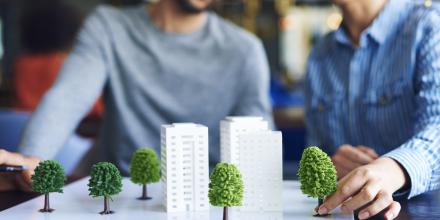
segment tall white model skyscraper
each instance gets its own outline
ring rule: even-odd
[[[163,204],[168,212],[199,211],[204,211],[209,210],[208,190],[209,178],[208,135],[208,129],[206,126],[190,123],[176,123],[171,125],[163,125],[161,129],[161,163],[163,198],[164,198]]]
[[[221,129],[221,158],[222,162],[228,162],[236,165],[242,173],[244,185],[244,195],[243,206],[239,208],[242,211],[282,211],[282,133],[269,130],[268,122],[264,121],[262,117],[228,117],[220,123]]]

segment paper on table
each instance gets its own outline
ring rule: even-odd
[[[130,182],[128,178],[123,178],[123,190],[120,195],[114,197],[109,207],[117,213],[112,215],[102,216],[98,214],[103,208],[103,198],[89,198],[87,189],[88,177],[79,181],[66,186],[63,194],[56,193],[52,193],[50,197],[51,207],[56,211],[52,213],[41,213],[37,211],[43,206],[43,197],[39,197],[6,210],[0,213],[0,219],[17,220],[95,220],[143,220],[147,219],[162,220],[218,220],[222,219],[222,209],[218,207],[211,207],[210,212],[188,213],[181,213],[167,214],[162,205],[160,184],[153,184],[148,186],[149,194],[154,199],[147,201],[142,201],[135,199],[141,195],[141,187]],[[230,220],[288,220],[292,219],[305,220],[318,220],[313,215],[313,210],[317,203],[315,199],[308,198],[300,192],[298,182],[290,181],[285,181],[283,189],[283,200],[284,212],[236,212],[233,207],[230,216]],[[345,215],[336,210],[333,214],[327,217],[318,219],[352,220],[354,215]]]

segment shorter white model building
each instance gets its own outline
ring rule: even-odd
[[[257,117],[229,117],[221,123],[221,148],[222,162],[226,162],[234,164],[238,167],[243,177],[244,187],[244,191],[243,206],[239,207],[239,211],[282,211],[283,207],[282,202],[282,133],[269,130],[268,123],[261,118]]]
[[[209,178],[209,164],[208,141],[208,129],[206,126],[190,123],[177,123],[170,125],[163,125],[161,129],[161,168],[162,176],[163,202],[167,212],[202,211],[209,210],[208,190]]]

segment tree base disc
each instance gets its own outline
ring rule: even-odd
[[[54,211],[54,209],[49,209],[51,208],[47,209],[40,209],[39,212],[46,213],[50,213]]]
[[[143,196],[136,199],[141,200],[150,200],[153,198],[146,196],[148,197],[143,197]]]
[[[98,214],[104,215],[113,214],[116,212],[109,210],[107,211],[103,211]]]
[[[327,214],[321,215],[317,213],[318,214],[312,215],[315,217],[326,217],[331,215],[329,214]]]

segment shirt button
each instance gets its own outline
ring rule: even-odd
[[[319,104],[318,107],[318,112],[324,112],[325,110],[325,108],[323,104]]]
[[[381,96],[379,99],[379,104],[383,106],[387,104],[387,98],[385,96]]]

